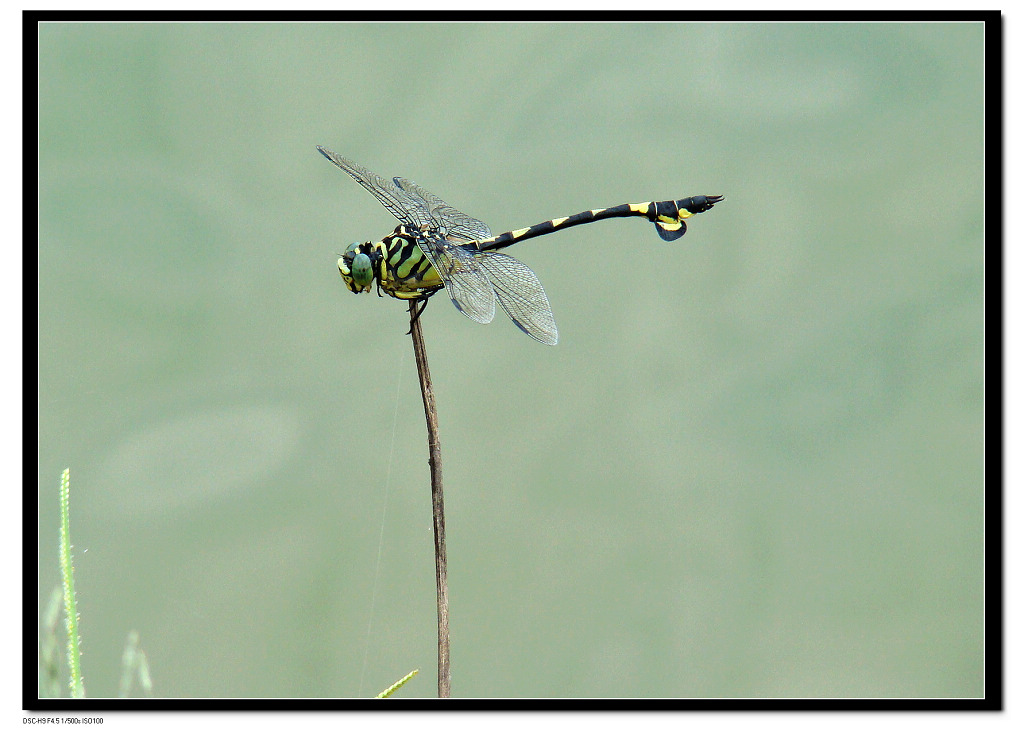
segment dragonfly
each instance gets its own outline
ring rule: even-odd
[[[687,233],[686,219],[709,210],[725,198],[719,195],[701,195],[675,200],[623,204],[609,208],[593,209],[493,236],[485,223],[463,213],[407,178],[398,177],[388,180],[325,147],[317,146],[317,150],[377,198],[401,223],[380,241],[352,242],[338,260],[338,269],[347,288],[354,293],[377,291],[399,299],[422,302],[417,318],[431,296],[444,289],[457,309],[472,320],[485,324],[493,321],[496,302],[519,329],[542,344],[557,345],[559,335],[547,296],[536,274],[519,260],[497,251],[524,240],[607,218],[637,216],[653,222],[661,239],[672,242]]]

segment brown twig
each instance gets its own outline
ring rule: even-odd
[[[438,698],[450,697],[450,659],[447,576],[442,471],[436,407],[420,322],[416,312],[416,301],[410,301],[411,334],[426,418],[433,516],[437,599],[438,654]]]

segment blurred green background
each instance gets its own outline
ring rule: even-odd
[[[979,24],[99,24],[42,24],[39,34],[39,599],[57,585],[57,489],[62,468],[69,467],[87,692],[94,697],[115,695],[126,634],[137,629],[160,697],[370,697],[415,667],[422,671],[399,696],[435,695],[434,577],[425,430],[403,303],[348,293],[334,263],[348,242],[379,238],[397,223],[377,201],[314,150],[321,143],[385,176],[406,175],[499,232],[597,206],[718,193],[727,201],[693,220],[686,238],[667,245],[644,220],[606,220],[511,248],[545,284],[562,338],[554,349],[527,339],[501,314],[481,327],[437,297],[423,318],[440,413],[446,487],[454,697],[973,697],[983,695],[984,336],[983,27]]]

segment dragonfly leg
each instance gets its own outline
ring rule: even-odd
[[[427,305],[429,298],[432,292],[413,301],[415,303],[421,303],[415,311],[410,323],[410,331],[406,334],[411,336],[411,326],[417,321],[424,311]]]

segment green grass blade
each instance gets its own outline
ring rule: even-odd
[[[148,662],[145,654],[139,645],[139,633],[133,630],[129,633],[126,645],[122,657],[122,670],[118,698],[126,698],[130,695],[133,684],[137,680],[140,688],[146,696],[152,697],[152,682],[149,672]]]
[[[44,612],[40,634],[40,658],[39,689],[41,698],[58,698],[61,694],[60,667],[59,653],[61,645],[58,630],[60,624],[62,605],[62,590],[60,586],[54,586]]]
[[[418,674],[419,669],[415,669],[392,685],[377,695],[375,698],[385,698],[389,697],[399,688],[416,675]]]
[[[69,501],[70,486],[69,469],[65,469],[61,476],[60,499],[61,526],[60,533],[60,561],[64,602],[68,649],[68,658],[70,674],[69,685],[72,698],[85,698],[85,690],[81,672],[81,662],[80,643],[78,623],[79,619],[76,606],[70,536]]]

